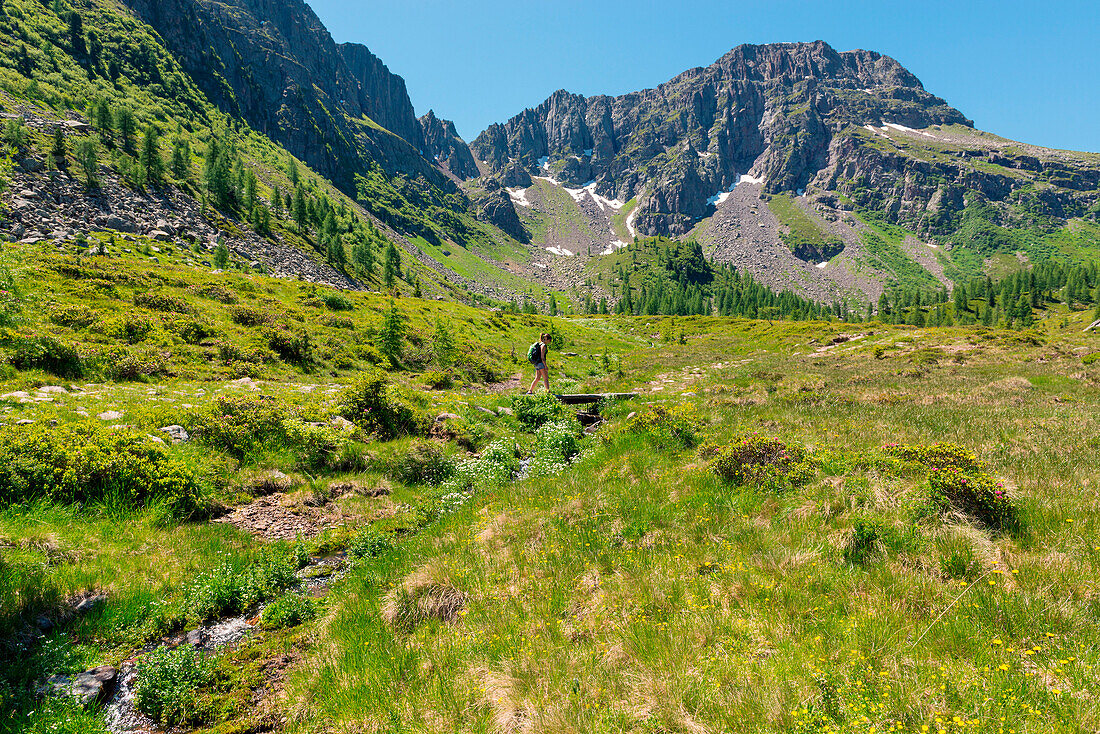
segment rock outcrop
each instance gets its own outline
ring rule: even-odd
[[[480,173],[468,146],[457,133],[453,122],[438,118],[432,109],[418,120],[423,138],[423,150],[447,171],[460,180],[466,180],[478,177]]]

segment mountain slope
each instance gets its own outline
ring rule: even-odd
[[[425,177],[431,184],[453,191],[449,181],[421,155],[422,135],[403,81],[388,70],[368,49],[357,44],[337,45],[311,9],[302,0],[235,0],[226,3],[203,0],[127,0],[127,5],[164,38],[169,49],[205,93],[222,111],[238,116],[291,151],[347,193],[355,191],[355,175],[365,173],[377,162],[388,172]],[[360,123],[365,116],[377,124],[371,126]]]

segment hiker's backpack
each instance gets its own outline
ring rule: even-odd
[[[535,364],[538,362],[541,356],[541,342],[536,342],[530,346],[527,354],[527,358],[530,363]]]

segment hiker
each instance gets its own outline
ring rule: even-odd
[[[548,351],[552,338],[549,333],[543,333],[538,341],[531,345],[528,351],[528,359],[534,367],[535,371],[535,377],[529,389],[526,394],[533,394],[541,378],[548,392],[550,391],[549,380],[549,370],[547,364],[547,359]]]

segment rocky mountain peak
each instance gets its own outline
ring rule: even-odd
[[[891,122],[915,128],[952,123],[971,124],[962,114],[925,90],[918,79],[892,58],[870,51],[838,52],[822,41],[738,46],[707,67],[691,69],[656,87],[616,97],[598,96],[588,98],[559,89],[544,102],[484,131],[470,147],[492,173],[501,175],[520,164],[530,173],[548,174],[564,184],[579,186],[595,180],[598,192],[624,201],[638,197],[638,231],[642,234],[684,234],[709,210],[708,199],[733,187],[744,174],[754,173],[770,192],[801,190],[825,166],[832,137],[849,126]]]

